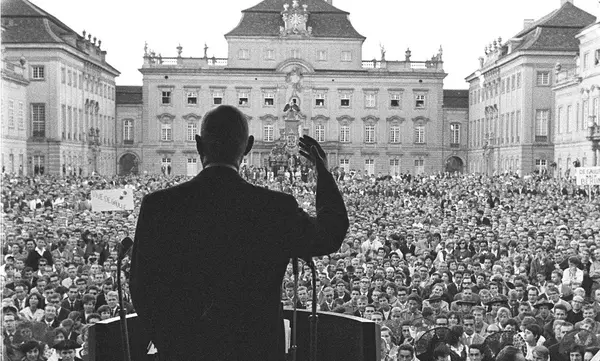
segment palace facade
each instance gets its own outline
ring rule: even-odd
[[[156,173],[167,167],[175,174],[195,175],[201,168],[194,141],[204,115],[219,104],[237,105],[246,115],[252,132],[256,139],[254,148],[244,161],[247,165],[266,166],[274,147],[286,145],[292,153],[299,135],[308,134],[316,138],[327,152],[330,165],[377,174],[414,173],[432,173],[446,170],[463,171],[467,160],[467,92],[443,92],[444,76],[442,48],[430,60],[414,61],[408,48],[403,60],[387,60],[383,48],[379,59],[363,60],[362,46],[365,39],[352,25],[346,12],[323,0],[266,0],[242,12],[241,22],[225,36],[228,46],[228,56],[224,58],[207,57],[207,48],[201,57],[186,57],[182,46],[177,47],[177,57],[162,57],[146,47],[142,66],[143,82],[142,87],[117,87],[117,155],[119,172],[124,174],[130,171]]]
[[[115,122],[116,117],[115,94],[115,79],[120,73],[105,61],[106,52],[101,47],[101,41],[91,34],[80,35],[53,16],[26,0],[2,0],[2,21],[3,91],[3,108],[2,163],[5,171],[32,174],[58,174],[62,175],[79,174],[85,175],[93,173],[112,174],[116,172]]]
[[[555,114],[557,119],[554,126],[555,138],[555,158],[558,175],[570,173],[574,163],[578,162],[583,167],[600,165],[598,160],[600,153],[599,101],[600,95],[600,23],[597,22],[581,30],[576,36],[579,42],[579,54],[575,63],[566,65],[557,64],[555,68],[555,80],[554,87],[556,102]]]
[[[595,21],[595,17],[573,5],[572,1],[562,0],[558,9],[536,21],[525,20],[523,29],[504,43],[500,37],[485,47],[485,57],[480,58],[480,67],[465,79],[469,82],[469,171],[489,174],[510,171],[524,175],[536,170],[542,171],[550,166],[555,158],[555,140],[563,141],[555,133],[556,128],[555,99],[553,89],[556,79],[555,71],[557,63],[567,70],[575,67],[575,59],[579,51],[578,33]]]

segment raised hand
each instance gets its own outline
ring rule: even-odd
[[[326,155],[322,148],[316,140],[311,137],[307,135],[303,135],[299,140],[299,153],[307,159],[317,167],[317,171],[319,172],[323,170],[328,171],[328,165]]]

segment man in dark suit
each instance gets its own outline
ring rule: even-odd
[[[251,150],[254,138],[249,136],[247,119],[239,110],[230,106],[220,106],[207,114],[203,120],[200,136],[196,135],[197,149],[205,169],[191,181],[147,195],[142,202],[135,235],[131,269],[131,290],[133,303],[139,317],[140,327],[136,333],[143,348],[152,340],[162,359],[211,360],[283,360],[285,351],[280,289],[289,259],[294,256],[305,258],[337,252],[350,225],[343,199],[328,168],[325,153],[314,139],[304,135],[299,141],[299,153],[314,164],[317,170],[316,219],[302,210],[293,196],[254,186],[241,178],[238,172],[241,161]]]

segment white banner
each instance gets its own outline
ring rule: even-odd
[[[600,167],[579,167],[574,169],[574,173],[576,180],[576,184],[581,186],[596,185],[600,185]]]
[[[93,212],[113,211],[134,210],[134,204],[133,193],[131,189],[111,189],[109,190],[95,190],[91,192],[91,203]]]

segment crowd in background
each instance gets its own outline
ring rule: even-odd
[[[597,352],[600,330],[600,196],[598,188],[577,188],[573,179],[557,179],[537,174],[521,177],[511,174],[489,176],[472,174],[396,175],[373,175],[336,168],[332,171],[346,202],[351,227],[339,252],[316,259],[317,283],[312,285],[309,266],[301,267],[296,307],[310,309],[313,291],[318,297],[318,310],[343,313],[369,319],[381,325],[383,358],[390,360],[408,360],[416,357],[416,340],[433,327],[449,327],[443,342],[425,356],[477,361],[485,357],[484,339],[495,332],[512,330],[521,334],[525,359],[571,360],[571,352],[587,359]],[[59,177],[48,175],[29,177],[4,174],[2,178],[2,267],[3,339],[5,358],[16,360],[38,353],[41,360],[56,360],[60,356],[53,346],[66,338],[78,342],[78,357],[86,358],[88,328],[97,321],[118,316],[116,285],[117,243],[127,236],[133,238],[141,199],[145,194],[187,181],[190,177],[162,175],[133,175],[122,177]],[[263,168],[243,167],[240,173],[248,182],[295,195],[299,205],[310,213],[315,214],[315,176],[311,169],[271,172]],[[135,194],[134,211],[92,212],[90,190],[128,188]],[[282,284],[282,304],[289,307],[295,305],[291,263]],[[586,338],[567,351],[559,347],[563,336],[575,328]],[[122,278],[126,312],[134,312],[127,287],[128,260],[126,256]]]

